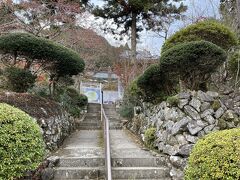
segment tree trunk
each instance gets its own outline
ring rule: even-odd
[[[137,14],[134,12],[132,12],[132,19],[131,34],[131,52],[132,58],[131,56],[131,61],[134,65],[135,67],[136,61],[136,52],[137,36],[137,26],[136,28],[137,24],[136,26],[137,22],[136,23]]]

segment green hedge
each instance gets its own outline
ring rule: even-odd
[[[190,155],[187,168],[185,172],[185,180],[200,179],[207,179],[205,180],[212,179],[233,180],[240,179],[240,128],[235,128],[235,129],[220,131],[209,134],[198,141],[195,145]]]
[[[26,171],[31,170],[35,170],[43,160],[44,152],[44,144],[40,128],[34,120],[28,115],[24,112],[18,109],[6,104],[0,103],[0,179],[8,180],[23,176]]]
[[[26,56],[40,64],[44,63],[48,65],[49,69],[55,73],[59,76],[71,75],[75,75],[83,71],[85,66],[84,62],[76,52],[61,45],[53,42],[49,40],[31,35],[26,33],[13,33],[1,36],[0,37],[0,52],[4,53],[8,53],[14,55]]]
[[[219,46],[225,50],[229,49],[233,46],[237,45],[237,38],[235,34],[227,27],[216,21],[212,20],[204,20],[206,21],[199,22],[195,24],[190,25],[185,28],[182,29],[174,34],[174,35],[167,39],[162,48],[162,53],[178,44],[186,42],[194,41],[198,41],[202,40],[209,41]]]
[[[159,65],[160,64],[154,64],[150,66],[145,70],[145,71],[137,80],[137,85],[141,90],[143,95],[142,96],[144,100],[144,101],[153,102],[157,102],[160,100],[165,100],[167,96],[173,93],[174,91],[173,84],[175,83],[171,80],[172,78],[171,77],[167,77],[161,69]]]
[[[28,89],[33,87],[35,82],[35,80],[37,77],[37,76],[32,74],[29,70],[22,69],[15,67],[10,67],[5,69],[5,75],[8,81],[7,82],[7,88],[15,92],[21,92],[19,93],[27,92]]]
[[[166,74],[170,77],[180,78],[183,84],[186,88],[194,90],[198,90],[202,88],[203,84],[209,79],[211,74],[225,61],[227,57],[226,53],[223,49],[212,43],[205,41],[194,41],[192,42],[184,43],[177,45],[163,53],[160,59],[160,67],[164,72]]]

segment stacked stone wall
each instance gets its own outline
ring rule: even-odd
[[[145,130],[151,127],[155,127],[157,128],[155,145],[158,151],[162,152],[168,156],[168,163],[171,168],[171,176],[175,179],[183,179],[184,174],[183,173],[187,163],[187,159],[194,145],[198,139],[211,132],[221,130],[235,128],[240,128],[240,94],[232,92],[221,95],[216,92],[210,92],[194,91],[192,92],[185,92],[177,95],[177,100],[178,102],[176,106],[172,106],[168,103],[164,101],[157,105],[153,105],[146,103],[144,103],[142,108],[138,109],[138,114],[136,114],[131,122],[127,125],[130,130],[138,134],[144,139],[144,134]]]

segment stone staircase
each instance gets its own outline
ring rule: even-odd
[[[98,130],[102,129],[101,114],[101,108],[100,104],[90,104],[89,102],[86,116],[84,119],[84,120],[78,123],[78,127],[76,127],[80,130],[94,130],[98,129]]]
[[[105,169],[105,163],[103,141],[103,132],[101,129],[102,127],[100,119],[100,104],[89,104],[88,108],[88,112],[84,120],[78,124],[77,131],[75,132],[69,137],[65,140],[64,145],[53,155],[60,157],[59,161],[57,165],[54,169],[54,180],[62,180],[93,179],[104,179]]]
[[[110,124],[110,129],[122,129],[122,124],[120,115],[116,112],[116,109],[115,105],[108,105],[106,104],[102,107],[104,107],[105,113],[109,120]]]
[[[100,112],[100,105],[94,104],[89,104],[86,118],[78,126],[78,130],[65,140],[64,144],[54,155],[60,158],[58,163],[54,170],[54,180],[62,180],[91,179],[105,179],[105,166],[103,132],[101,129]],[[121,179],[131,179],[152,180],[156,179],[161,180],[166,180],[170,179],[169,170],[165,156],[155,155],[145,149],[138,143],[136,138],[128,131],[122,129],[121,119],[117,113],[115,107],[112,105],[104,105],[105,112],[110,121],[110,134],[112,169],[112,177],[114,180]]]
[[[155,156],[150,152],[145,149],[139,144],[135,142],[136,140],[130,134],[127,130],[110,130],[111,146],[112,168],[112,175],[113,179],[146,179],[151,180],[155,179],[162,180],[166,180],[171,179],[169,174],[170,170],[167,166],[167,161],[165,156],[157,155],[157,157],[155,153]]]

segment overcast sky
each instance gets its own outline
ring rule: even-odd
[[[170,30],[170,34],[172,34],[176,31],[185,26],[193,21],[198,17],[212,17],[219,18],[218,10],[219,6],[219,1],[221,0],[185,0],[185,2],[184,2],[188,7],[188,9],[186,13],[185,13],[188,18],[183,22],[176,22],[172,24]],[[163,39],[159,37],[156,33],[143,31],[140,35],[140,38],[138,42],[138,49],[141,50],[146,49],[144,50],[149,50],[152,54],[157,55],[161,54],[160,53],[160,49],[164,41]],[[98,33],[99,34],[105,37],[109,42],[112,45],[118,46],[122,44],[126,44],[127,41],[130,46],[130,44],[129,39],[125,38],[121,41],[119,40],[115,40],[112,36],[108,34],[104,34],[98,30],[96,23],[93,24],[95,24],[95,28]],[[95,5],[100,5],[100,7],[103,3],[103,1],[101,0],[91,0]],[[93,18],[88,15],[87,16],[89,17],[84,17],[88,19],[89,19],[88,23],[93,23]],[[89,28],[90,25],[85,25]],[[85,22],[81,23],[86,24],[86,20]]]

